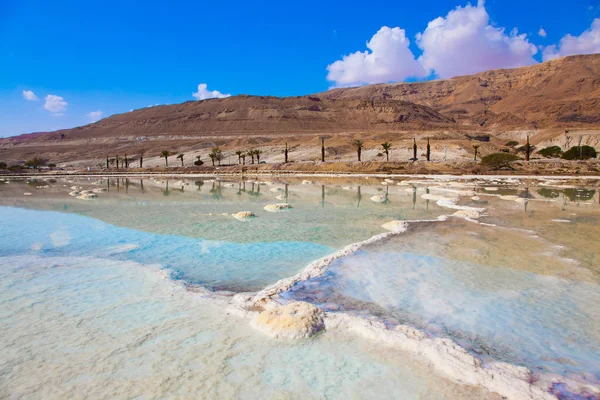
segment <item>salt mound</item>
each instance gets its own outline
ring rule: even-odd
[[[302,183],[304,185],[309,185],[313,183],[312,181],[307,180],[303,180]]]
[[[277,212],[287,210],[292,208],[291,204],[287,203],[280,203],[278,204],[270,204],[265,206],[264,208],[266,211],[273,212]]]
[[[235,218],[241,221],[243,221],[256,217],[256,216],[253,212],[249,211],[241,211],[239,212],[231,215]]]
[[[277,200],[285,200],[285,195],[279,195],[275,197]]]
[[[371,197],[370,200],[371,200],[377,203],[384,203],[386,200],[387,199],[385,195],[381,194],[380,195],[376,195]]]
[[[496,187],[484,187],[483,189],[486,191],[498,191],[498,188]]]
[[[391,179],[384,179],[385,182],[388,183],[392,184],[396,182],[395,181]]]
[[[464,210],[460,210],[455,212],[453,215],[455,217],[461,218],[469,220],[476,220],[480,218],[481,214],[478,210],[470,209],[472,210],[466,209]]]
[[[500,199],[504,200],[515,201],[519,198],[518,196],[514,195],[504,195],[500,196]]]
[[[382,227],[383,228],[389,231],[398,233],[399,232],[405,232],[408,227],[408,223],[405,221],[398,220],[394,220],[383,224]]]
[[[91,191],[94,193],[101,193],[106,192],[106,189],[104,188],[96,188]]]
[[[80,195],[81,193],[78,191],[73,191],[68,194],[71,196],[76,197]]]
[[[87,195],[93,193],[92,190],[84,190],[80,192],[80,194],[85,195]]]
[[[71,190],[76,191],[80,190],[83,188],[80,186],[71,186],[71,188],[70,186]]]
[[[234,187],[236,186],[232,183],[226,183],[225,182],[224,187]]]
[[[29,192],[25,192],[24,195],[26,196],[30,196],[33,194]]]
[[[76,196],[77,199],[84,200],[89,200],[94,199],[98,197],[96,194],[92,193],[87,193],[83,194],[83,193],[78,196]]]
[[[291,339],[308,338],[323,330],[325,327],[323,318],[324,314],[321,309],[311,304],[303,302],[295,302],[284,305],[274,304],[270,305],[268,309],[259,313],[252,322],[252,326],[256,329],[271,337]]]
[[[381,185],[388,185],[388,182],[384,181],[383,182],[382,180]]]
[[[281,192],[282,190],[281,188],[277,187],[275,188],[271,188],[270,191],[273,192]]]

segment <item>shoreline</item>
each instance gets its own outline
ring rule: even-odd
[[[104,172],[92,173],[73,172],[53,173],[19,174],[0,174],[0,179],[8,179],[19,178],[24,179],[47,178],[85,178],[89,177],[124,178],[141,178],[168,177],[179,178],[183,177],[194,178],[236,177],[241,178],[258,176],[285,177],[314,177],[337,178],[415,178],[437,180],[486,180],[486,181],[511,179],[522,180],[600,180],[600,175],[589,175],[529,174],[455,174],[451,173],[445,174],[372,173],[366,172],[348,172],[290,171],[274,171],[270,170],[262,172],[255,171],[252,173],[248,172],[243,174],[231,172],[194,173],[176,172],[124,172],[108,173]]]

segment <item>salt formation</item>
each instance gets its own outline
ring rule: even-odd
[[[91,191],[94,193],[102,193],[108,191],[104,188],[96,188]]]
[[[398,220],[394,220],[383,224],[382,227],[383,228],[389,231],[398,233],[401,232],[405,232],[408,227],[408,223],[405,221]]]
[[[277,187],[275,188],[271,188],[270,191],[273,192],[281,192],[282,190],[281,188]]]
[[[76,196],[77,199],[84,200],[89,200],[94,199],[98,197],[97,194],[91,193],[82,193],[78,196]]]
[[[323,318],[324,314],[321,309],[311,304],[304,302],[294,302],[285,305],[281,305],[277,303],[270,303],[265,310],[256,315],[252,322],[252,326],[256,329],[271,337],[278,338],[294,339],[307,338],[312,336],[323,330],[325,326]]]
[[[241,211],[239,212],[231,215],[235,218],[241,221],[247,220],[253,218],[257,216],[252,212],[250,211]]]
[[[292,206],[288,203],[281,203],[277,204],[270,204],[265,206],[264,208],[266,211],[273,212],[277,212],[292,209]]]
[[[309,185],[313,183],[312,181],[308,180],[303,180],[302,183],[304,185]]]
[[[73,191],[68,194],[71,196],[76,197],[80,195],[80,192],[78,191]]]
[[[371,197],[370,200],[371,200],[377,203],[384,203],[387,199],[387,197],[383,194],[379,194],[381,195],[376,195]]]

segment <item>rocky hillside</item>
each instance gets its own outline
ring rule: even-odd
[[[355,88],[332,90],[319,95],[329,99],[341,99],[360,98],[402,100],[430,107],[439,112],[460,122],[501,129],[508,129],[521,126],[530,128],[571,127],[587,127],[600,125],[600,54],[567,57],[528,67],[488,71],[474,75],[429,82],[374,85]]]
[[[454,152],[463,158],[472,150],[472,140],[483,140],[488,143],[481,153],[495,151],[508,140],[524,141],[529,133],[535,145],[567,145],[566,130],[585,136],[584,144],[592,144],[600,141],[600,54],[568,57],[528,67],[508,70],[497,70],[445,80],[414,83],[385,84],[335,89],[314,95],[284,98],[240,95],[227,98],[185,102],[181,104],[150,107],[108,117],[89,125],[61,131],[29,134],[0,140],[0,161],[21,162],[33,156],[40,156],[60,162],[102,159],[108,154],[145,154],[158,159],[161,149],[200,155],[208,148],[217,145],[229,151],[259,146],[267,151],[272,151],[268,159],[275,162],[281,158],[281,148],[286,142],[312,155],[311,146],[319,146],[318,136],[326,136],[334,153],[353,155],[352,140],[363,139],[369,147],[378,146],[386,139],[409,149],[414,137],[435,140],[433,151]]]

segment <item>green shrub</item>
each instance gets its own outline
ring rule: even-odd
[[[519,160],[519,157],[513,154],[499,153],[494,153],[486,156],[481,159],[481,163],[486,166],[493,169],[510,168],[510,163],[514,161]]]
[[[552,158],[557,158],[561,156],[562,154],[562,149],[558,146],[550,146],[552,147],[547,147],[537,152],[541,155],[545,157]]]
[[[580,160],[580,146],[575,146],[563,153],[562,158],[568,160]],[[588,146],[581,146],[581,155],[582,159],[597,158],[597,153],[594,147]]]
[[[511,147],[517,146],[519,143],[516,141],[510,141],[506,143],[506,146]]]

